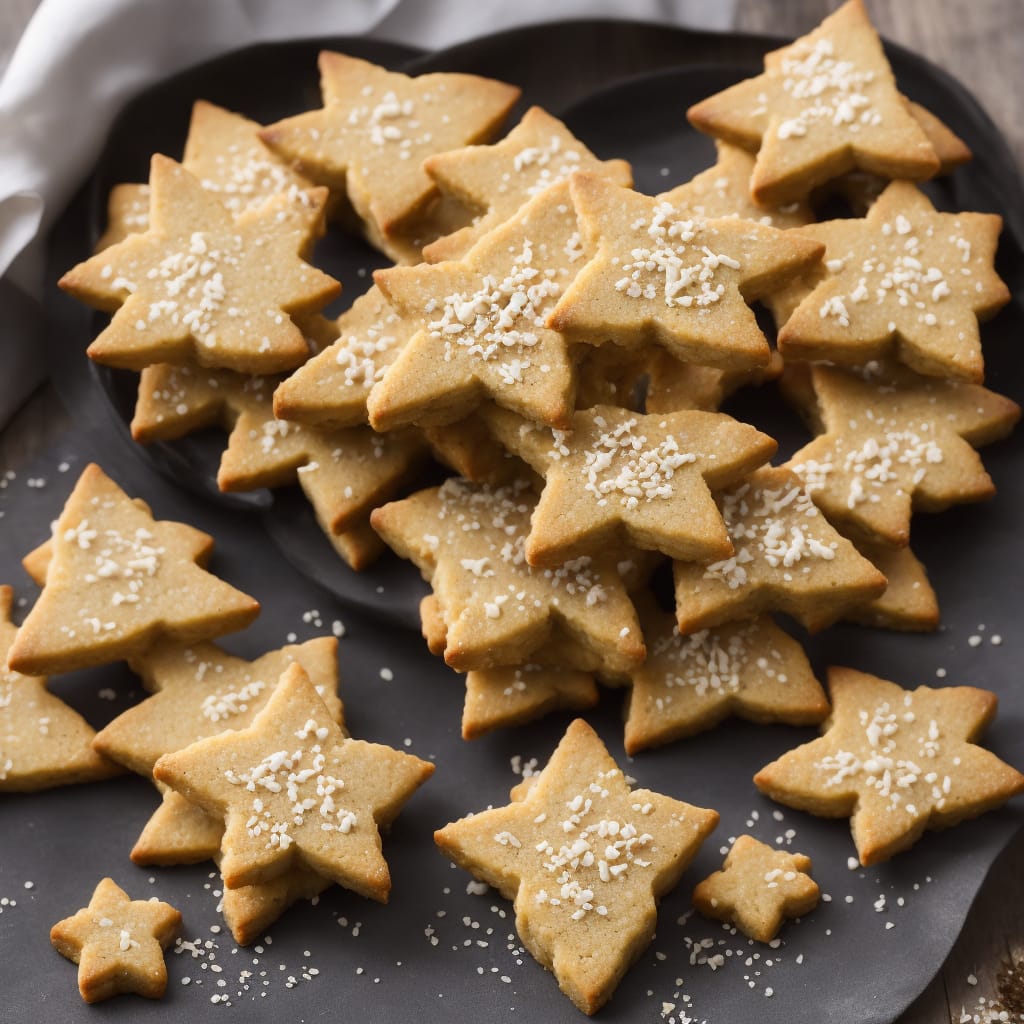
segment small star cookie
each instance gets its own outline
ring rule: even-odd
[[[776,849],[745,834],[735,840],[721,869],[699,883],[693,894],[693,905],[704,916],[731,923],[747,936],[759,942],[768,943],[776,936],[785,919],[801,917],[815,908],[821,891],[809,874],[813,865],[806,855]]]
[[[168,904],[157,900],[132,900],[111,878],[104,878],[97,886],[88,906],[54,925],[50,934],[51,942],[61,955],[78,964],[79,991],[86,1003],[95,1003],[121,993],[134,993],[149,998],[162,998],[166,988],[167,976],[163,953],[181,926],[181,913]]]
[[[23,623],[8,654],[8,666],[15,671],[29,673],[57,673],[138,656],[161,637],[187,644],[244,628],[258,616],[260,604],[203,569],[214,547],[212,537],[184,523],[154,520],[147,507],[130,499],[97,465],[91,464],[82,472],[54,527],[44,589]]]
[[[853,836],[862,865],[876,864],[911,846],[927,829],[943,829],[997,807],[1024,789],[1024,776],[974,742],[996,713],[997,696],[987,691],[967,686],[906,690],[894,683],[852,669],[831,668],[828,681],[833,710],[822,737],[788,752],[753,776],[757,788],[778,802],[824,817],[850,817]]]
[[[221,868],[226,887],[236,888],[270,881],[300,863],[329,879],[364,896],[386,903],[391,885],[388,867],[381,853],[379,825],[390,823],[405,803],[434,770],[433,764],[382,745],[347,738],[302,668],[297,662],[288,668],[261,711],[247,729],[225,732],[159,758],[153,776],[225,822]]]
[[[890,178],[922,180],[937,174],[941,165],[930,141],[899,92],[879,38],[861,0],[849,0],[811,32],[791,44],[766,55],[764,74],[741,82],[690,107],[687,117],[697,129],[758,154],[750,185],[754,199],[764,205],[776,205],[804,198],[813,188],[856,167]]]
[[[582,720],[574,720],[543,771],[507,806],[485,810],[448,825],[435,833],[435,842],[450,859],[515,902],[516,928],[526,948],[555,976],[560,988],[584,1013],[593,1014],[610,998],[619,981],[651,941],[657,921],[657,900],[675,885],[718,820],[718,814],[648,790],[632,790],[595,732]]]

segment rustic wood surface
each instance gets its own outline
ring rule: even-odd
[[[1024,4],[1019,0],[909,0],[867,0],[873,19],[883,34],[940,64],[972,90],[1006,137],[1020,166],[1024,167],[1024,123],[1017,114],[1018,89],[1024,84]],[[941,1024],[960,1021],[962,1009],[976,1013],[981,998],[991,1000],[997,996],[997,975],[1006,958],[1024,956],[1024,837],[1022,833],[995,865],[942,972],[898,1024]],[[51,389],[46,386],[33,397],[0,435],[0,470],[18,470],[62,432],[67,421]],[[739,0],[735,26],[742,30],[795,36],[809,29],[837,5],[836,0]],[[0,0],[0,71],[4,66],[39,0]],[[1024,1014],[1011,1018],[1022,1022]]]

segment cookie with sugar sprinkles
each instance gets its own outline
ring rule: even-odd
[[[374,527],[399,556],[413,561],[429,581],[443,611],[446,633],[444,656],[448,665],[461,671],[521,664],[553,637],[568,637],[611,671],[622,671],[644,660],[645,652],[641,631],[621,573],[620,559],[612,550],[578,558],[553,568],[533,568],[526,561],[525,546],[536,496],[526,482],[497,488],[452,478],[444,484],[375,510],[370,517]]]
[[[731,557],[708,565],[674,562],[677,622],[683,634],[773,610],[785,611],[811,632],[823,629],[859,605],[878,597],[885,590],[886,578],[831,526],[811,500],[797,475],[785,467],[764,467],[751,474],[746,481],[718,495],[720,509],[736,551]]]
[[[133,993],[149,998],[160,998],[164,995],[167,979],[164,951],[180,928],[182,916],[175,908],[154,898],[146,900],[132,900],[111,878],[104,878],[97,886],[87,907],[54,925],[50,933],[51,943],[61,955],[78,964],[78,983],[81,996],[87,1003],[95,1003],[122,993]]]
[[[757,203],[776,205],[801,199],[817,186],[857,167],[890,178],[922,180],[937,174],[941,164],[927,136],[899,92],[879,38],[861,0],[849,0],[811,32],[787,46],[765,55],[765,73],[730,87],[690,107],[686,116],[698,130],[757,153],[750,189]]]
[[[770,459],[778,446],[772,438],[723,414],[690,410],[649,416],[610,406],[598,406],[574,413],[569,431],[555,431],[530,424],[503,410],[493,409],[483,414],[489,428],[501,442],[545,477],[544,487],[532,518],[524,553],[531,565],[550,566],[615,545],[656,551],[683,560],[712,561],[732,555],[732,544],[710,490],[730,486]]]
[[[840,528],[870,542],[903,547],[909,540],[912,511],[937,511],[953,505],[989,499],[996,491],[973,445],[983,445],[1007,436],[1021,415],[1015,402],[979,386],[961,381],[921,376],[896,365],[870,367],[861,374],[818,365],[811,369],[811,380],[824,432],[794,454],[787,465],[798,474],[815,504]]]
[[[577,171],[590,171],[624,187],[633,185],[630,164],[620,159],[601,161],[556,118],[540,107],[534,106],[526,111],[519,123],[500,141],[488,146],[474,146],[437,154],[424,161],[423,168],[443,192],[478,212],[470,224],[423,247],[423,258],[432,263],[460,258],[488,232],[510,218],[529,200],[547,188],[564,180]]]
[[[259,137],[273,150],[318,182],[345,196],[362,222],[368,239],[388,254],[407,255],[395,239],[426,214],[438,197],[437,187],[421,166],[428,156],[493,138],[521,93],[517,87],[474,75],[439,73],[410,77],[344,54],[324,51],[318,56],[324,107],[279,121],[265,129]]]
[[[660,345],[683,360],[726,369],[749,370],[768,365],[770,349],[748,304],[815,266],[825,248],[816,241],[737,217],[703,219],[660,198],[647,196],[581,172],[571,178],[571,192],[585,248],[593,255],[558,300],[546,323],[573,341],[599,345],[611,340],[623,346]]]
[[[543,771],[517,792],[509,805],[485,810],[449,824],[434,834],[443,854],[514,902],[517,932],[527,949],[554,975],[561,989],[583,1013],[594,1014],[612,995],[618,983],[654,937],[658,899],[673,888],[718,820],[718,814],[645,789],[632,789],[595,732],[579,718],[571,724]]]
[[[829,704],[800,644],[766,616],[725,624],[682,636],[673,615],[661,611],[650,597],[638,604],[648,649],[648,660],[627,675],[631,688],[626,707],[624,745],[628,755],[710,729],[732,714],[757,723],[780,722],[792,725],[818,724],[828,715]]]
[[[221,869],[226,887],[235,888],[271,881],[298,863],[364,896],[386,903],[391,886],[389,870],[381,852],[379,826],[389,824],[418,787],[434,772],[433,764],[385,746],[346,737],[300,664],[290,665],[261,711],[246,729],[224,732],[159,758],[153,776],[225,822]]]
[[[309,351],[303,333],[291,317],[316,313],[341,292],[339,283],[301,259],[321,229],[326,190],[316,189],[301,193],[305,200],[299,203],[285,193],[235,218],[229,210],[180,164],[156,154],[151,162],[150,228],[107,248],[65,273],[59,286],[82,301],[114,316],[88,348],[89,357],[105,365],[138,370],[153,363],[195,360],[205,366],[217,366],[248,373],[275,373],[295,367],[306,360]]]
[[[776,801],[823,817],[848,817],[861,865],[868,866],[886,860],[915,843],[927,829],[940,830],[993,809],[1024,790],[1024,776],[975,742],[996,713],[997,695],[968,685],[907,690],[897,684],[850,668],[831,668],[828,681],[833,710],[820,738],[787,752],[753,776],[756,787]]]
[[[155,520],[144,505],[135,503],[95,464],[88,465],[80,476],[54,527],[50,559],[42,592],[27,616],[8,653],[9,668],[28,673],[62,672],[138,656],[160,638],[192,643],[244,628],[259,615],[259,603],[203,569],[214,547],[212,537],[184,523]]]
[[[801,228],[799,233],[825,244],[824,276],[816,282],[778,331],[779,350],[787,360],[826,360],[836,363],[860,365],[890,354],[921,374],[981,382],[985,374],[978,323],[994,315],[1011,298],[1008,288],[995,272],[994,261],[1002,220],[997,214],[938,212],[924,193],[911,183],[897,181],[889,185],[864,217],[830,221]]]
[[[0,586],[0,792],[29,792],[66,784],[96,781],[118,774],[117,766],[98,754],[91,745],[95,732],[77,712],[49,691],[45,677],[23,675],[6,667],[7,654],[18,631],[11,619],[13,592],[11,586]]]
[[[94,247],[94,252],[99,252],[122,241],[130,235],[147,231],[149,224],[150,189],[148,184],[136,183],[123,183],[113,186],[108,197],[107,208],[107,226]]]
[[[368,400],[370,423],[380,431],[411,423],[426,426],[457,422],[489,400],[535,421],[565,427],[574,403],[575,371],[568,343],[560,333],[545,326],[546,318],[586,260],[567,182],[542,191],[511,219],[485,236],[463,259],[435,265],[426,264],[375,271],[374,280],[398,314],[419,327],[373,389]]]
[[[693,905],[704,916],[731,923],[747,936],[759,942],[768,943],[776,936],[785,919],[801,917],[815,908],[821,892],[809,873],[812,868],[811,859],[805,855],[776,849],[747,835],[741,835],[732,845],[721,869],[699,883],[693,894]]]

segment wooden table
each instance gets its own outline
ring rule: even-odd
[[[1019,88],[1024,85],[1024,3],[1018,0],[906,0],[867,0],[873,18],[881,33],[940,64],[972,90],[1006,137],[1020,167],[1024,167],[1024,123],[1018,115]],[[1007,958],[1024,956],[1024,832],[996,863],[943,970],[898,1024],[934,1024],[959,1021],[962,1006],[974,1011],[981,997],[991,1000],[997,994],[997,973]],[[50,388],[42,388],[0,435],[0,471],[18,469],[64,430],[67,422]],[[807,31],[837,5],[833,0],[738,0],[737,29],[795,36]],[[39,0],[0,0],[0,66],[1,70]]]

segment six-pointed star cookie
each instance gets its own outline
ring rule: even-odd
[[[627,675],[632,688],[627,702],[624,745],[628,755],[709,729],[731,714],[755,722],[782,722],[793,725],[818,724],[828,715],[829,704],[800,644],[779,628],[768,616],[706,629],[682,636],[672,615],[662,612],[650,598],[638,603],[648,651],[647,661]]]
[[[443,612],[446,630],[445,661],[460,671],[520,664],[556,634],[566,634],[613,671],[622,671],[643,661],[645,650],[636,614],[620,574],[619,561],[611,551],[575,559],[554,568],[532,568],[525,558],[525,543],[536,498],[527,484],[494,488],[451,478],[442,485],[373,511],[371,524],[399,556],[413,561],[432,586]]]
[[[728,487],[771,458],[778,446],[772,438],[723,414],[689,410],[661,415],[644,415],[611,406],[599,406],[575,413],[566,433],[532,425],[503,410],[486,410],[483,418],[498,440],[545,477],[544,489],[533,515],[525,552],[530,565],[553,566],[612,545],[654,550],[680,560],[713,561],[732,555],[732,543],[709,489]]]
[[[812,188],[857,167],[889,178],[926,179],[938,172],[940,165],[932,145],[900,94],[879,39],[860,0],[850,0],[809,34],[765,56],[765,73],[739,83],[692,106],[686,116],[700,130],[758,153],[750,188],[757,202],[778,205],[806,196]]]
[[[582,720],[574,721],[543,771],[510,805],[481,812],[448,825],[434,834],[437,844],[454,862],[514,901],[517,931],[526,947],[555,976],[562,991],[585,1013],[592,1014],[609,999],[620,979],[653,938],[658,898],[674,886],[719,818],[717,812],[696,807],[646,789],[632,790],[595,732]]]
[[[1005,437],[1020,417],[1020,409],[1013,401],[979,386],[957,381],[922,376],[893,365],[864,375],[815,365],[810,377],[825,432],[792,456],[788,466],[800,476],[813,501],[832,522],[872,542],[899,546],[908,544],[912,510],[938,511],[950,506],[990,498],[996,490],[973,445],[982,445]]]
[[[720,508],[736,552],[731,557],[709,565],[674,562],[677,615],[680,630],[685,633],[756,615],[763,611],[782,610],[798,620],[810,631],[817,631],[834,622],[851,609],[880,595],[886,587],[886,578],[845,539],[838,534],[812,502],[795,473],[783,467],[764,467],[754,472],[747,481],[719,495]]]
[[[274,123],[259,135],[264,142],[285,159],[297,162],[302,172],[346,196],[362,222],[370,241],[388,251],[390,238],[400,233],[438,197],[436,186],[422,168],[422,161],[430,155],[493,138],[521,91],[516,87],[474,75],[439,73],[412,78],[347,55],[325,51],[318,56],[324,107]]]
[[[628,162],[619,159],[600,161],[558,119],[535,105],[526,112],[518,125],[501,142],[488,146],[475,146],[438,154],[425,160],[423,167],[443,192],[479,213],[471,224],[424,247],[423,257],[433,263],[461,257],[488,232],[513,216],[523,204],[550,186],[564,180],[576,171],[590,171],[626,188],[632,185],[632,173]]]
[[[157,362],[180,362],[193,358],[205,366],[219,366],[249,373],[272,373],[295,368],[308,357],[307,341],[290,316],[315,313],[339,293],[339,283],[300,258],[320,229],[327,192],[321,188],[310,191],[302,203],[284,194],[237,218],[186,169],[166,157],[154,155],[151,166],[150,228],[106,249],[66,273],[58,284],[78,299],[115,315],[89,347],[88,356],[103,364],[138,370]]]
[[[259,603],[203,569],[214,547],[212,537],[186,524],[155,520],[144,504],[133,501],[94,463],[85,468],[54,526],[51,555],[42,592],[19,631],[8,654],[8,664],[14,671],[39,673],[67,671],[138,655],[161,636],[187,644],[244,628],[259,614]]]
[[[596,255],[582,268],[547,318],[547,326],[576,341],[599,345],[611,340],[625,346],[656,342],[684,360],[729,369],[757,369],[769,363],[770,349],[748,304],[816,265],[825,247],[816,241],[737,217],[706,220],[674,207],[660,197],[649,197],[581,172],[570,178],[572,197],[585,247]]]
[[[778,850],[747,835],[742,835],[734,842],[721,869],[699,883],[693,894],[693,905],[705,916],[732,923],[743,933],[759,942],[768,943],[776,936],[785,918],[799,917],[811,911],[818,903],[820,890],[809,874],[812,867],[811,859],[803,854]]]
[[[996,713],[997,697],[988,691],[966,686],[906,690],[892,682],[848,668],[832,668],[828,680],[833,710],[822,737],[784,754],[753,776],[758,789],[781,803],[824,817],[850,817],[853,836],[861,863],[866,866],[883,861],[912,845],[927,828],[941,829],[993,809],[1024,789],[1023,775],[974,742]]]
[[[80,715],[47,689],[46,678],[22,675],[6,668],[7,654],[18,631],[11,621],[13,591],[10,586],[0,586],[0,792],[28,792],[65,784],[94,781],[119,773],[117,767],[94,751],[91,745],[95,732]]]
[[[421,328],[407,343],[368,397],[370,424],[382,431],[413,422],[423,425],[451,423],[461,419],[489,399],[528,418],[554,426],[566,426],[573,407],[575,375],[567,341],[559,332],[545,328],[545,318],[583,263],[584,256],[567,182],[547,189],[521,209],[516,216],[487,235],[462,260],[376,271],[373,279],[400,316],[415,322]]]
[[[978,322],[989,317],[1009,301],[1010,292],[993,268],[1002,219],[996,214],[937,212],[925,194],[909,182],[892,182],[863,219],[842,219],[802,227],[799,233],[825,244],[825,276],[802,300],[779,331],[779,348],[785,358],[860,364],[891,353],[920,373],[982,382],[983,362]]]
[[[379,825],[390,823],[413,793],[433,773],[434,765],[388,747],[346,737],[299,663],[289,666],[266,704],[247,729],[220,734],[161,757],[154,767],[154,777],[225,821],[221,870],[228,889],[270,881],[298,863],[360,894],[386,903],[390,888],[390,873],[381,852]]]
[[[157,900],[132,900],[111,878],[104,878],[97,886],[88,906],[54,925],[50,934],[51,942],[60,954],[79,965],[78,980],[80,993],[86,1002],[94,1003],[121,993],[135,993],[148,998],[162,998],[166,987],[167,975],[163,952],[181,926],[181,913],[168,904]]]

